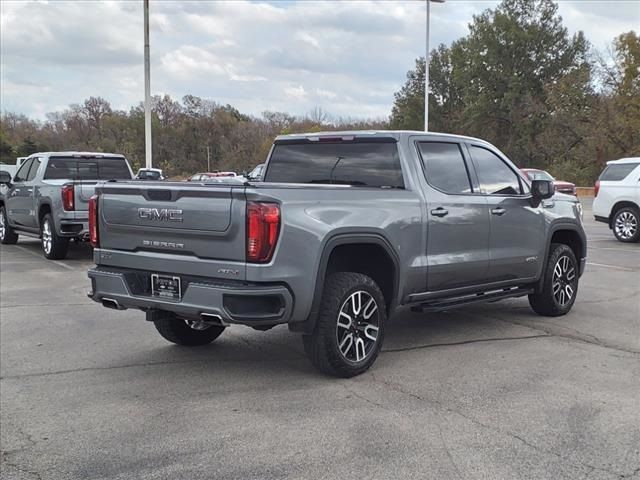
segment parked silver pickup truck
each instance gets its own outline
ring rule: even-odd
[[[131,180],[133,176],[129,163],[122,155],[103,153],[77,152],[48,152],[33,154],[26,159],[13,177],[7,171],[0,171],[0,184],[5,186],[0,193],[0,242],[4,244],[16,244],[20,235],[35,236],[41,239],[44,256],[49,259],[65,259],[70,239],[88,240],[88,201],[94,193],[96,183],[101,180]]]
[[[216,339],[229,324],[241,324],[264,330],[282,323],[303,334],[304,346],[313,364],[325,373],[348,377],[364,372],[374,362],[383,342],[386,321],[402,304],[424,311],[445,310],[474,303],[528,295],[532,308],[540,314],[554,316],[568,314],[576,298],[579,278],[584,270],[587,248],[580,205],[574,196],[554,193],[553,181],[527,180],[499,150],[480,139],[432,133],[380,131],[376,132],[348,132],[283,136],[276,138],[260,181],[230,184],[198,182],[120,182],[99,184],[90,205],[90,227],[96,266],[90,270],[91,298],[109,308],[142,310],[164,338],[181,345],[203,345]]]

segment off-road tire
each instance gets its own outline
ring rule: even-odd
[[[48,259],[53,260],[59,260],[64,259],[67,255],[70,239],[65,237],[58,236],[53,219],[50,213],[46,213],[42,219],[40,228],[41,244],[44,256]],[[46,242],[50,241],[50,245]]]
[[[629,243],[640,242],[640,210],[634,207],[624,207],[616,211],[611,224],[614,235],[619,242]],[[630,235],[625,235],[617,229],[617,223],[624,214],[629,222],[635,222],[635,231]]]
[[[565,315],[570,311],[575,301],[578,291],[579,264],[572,249],[564,244],[555,243],[551,244],[543,279],[542,288],[538,291],[528,296],[529,302],[532,309],[540,315],[554,317]],[[561,288],[565,288],[568,284],[573,292],[571,297],[565,304],[561,304],[554,294],[554,271],[560,260],[567,256],[570,264],[569,272],[573,269],[573,276],[571,281],[562,280]]]
[[[4,233],[0,233],[0,243],[8,245],[16,244],[18,240],[18,234],[9,226],[5,208],[3,204],[0,208],[0,216],[2,220],[4,229],[3,227],[2,232]]]
[[[380,289],[373,279],[360,273],[340,272],[329,276],[325,282],[318,316],[313,333],[309,335],[303,335],[303,342],[304,348],[312,364],[322,372],[332,376],[347,378],[361,374],[370,368],[376,359],[381,349],[384,337],[384,329],[387,317],[385,299]],[[342,307],[352,294],[359,291],[367,292],[375,301],[379,311],[377,339],[371,348],[370,352],[362,361],[354,362],[347,360],[340,351],[336,334],[338,318]]]
[[[200,346],[209,344],[219,337],[226,328],[222,326],[211,325],[204,330],[196,330],[189,327],[185,321],[178,318],[170,312],[155,311],[147,313],[147,319],[153,322],[157,330],[163,338],[173,343],[184,346]]]

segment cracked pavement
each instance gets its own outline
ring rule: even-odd
[[[593,223],[587,203],[585,215],[590,244],[589,263],[574,309],[567,317],[551,319],[536,316],[523,298],[435,314],[400,313],[388,326],[383,352],[370,372],[348,381],[322,377],[305,358],[299,337],[280,327],[264,333],[241,327],[230,328],[211,346],[189,349],[167,344],[139,312],[108,310],[86,299],[86,269],[91,263],[88,247],[73,247],[70,258],[62,262],[45,262],[34,239],[0,248],[0,476],[4,479],[235,479],[304,478],[503,479],[640,479],[640,244],[618,244],[605,225]]]

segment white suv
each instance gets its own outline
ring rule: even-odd
[[[618,240],[624,242],[640,242],[640,157],[635,157],[606,162],[607,166],[600,176],[595,185],[595,197],[593,205],[593,212],[596,220],[607,223]]]

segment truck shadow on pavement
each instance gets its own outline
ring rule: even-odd
[[[127,352],[120,360],[135,365],[165,365],[169,368],[187,369],[210,373],[221,368],[227,372],[250,377],[264,375],[296,375],[320,378],[325,377],[316,371],[307,360],[299,334],[290,333],[286,326],[278,326],[266,332],[259,332],[243,326],[232,326],[213,344],[201,347],[182,347],[169,344],[157,344],[157,339],[151,340],[145,349]],[[404,360],[402,352],[433,348],[462,346],[466,344],[486,342],[487,348],[491,348],[490,342],[545,337],[546,333],[525,325],[503,322],[487,316],[485,312],[472,307],[441,313],[414,313],[407,310],[399,312],[387,325],[384,343],[379,361],[373,368],[384,365],[388,367]],[[524,308],[521,312],[511,310],[510,315],[518,317],[518,322],[525,323],[530,316]],[[147,336],[155,333],[153,326],[148,323]]]
[[[91,261],[93,258],[93,249],[89,244],[82,242],[70,241],[67,257],[61,261]],[[40,256],[45,263],[47,260],[44,256],[40,241],[36,239],[28,239],[23,240],[22,236],[16,246],[20,247],[28,252]]]

